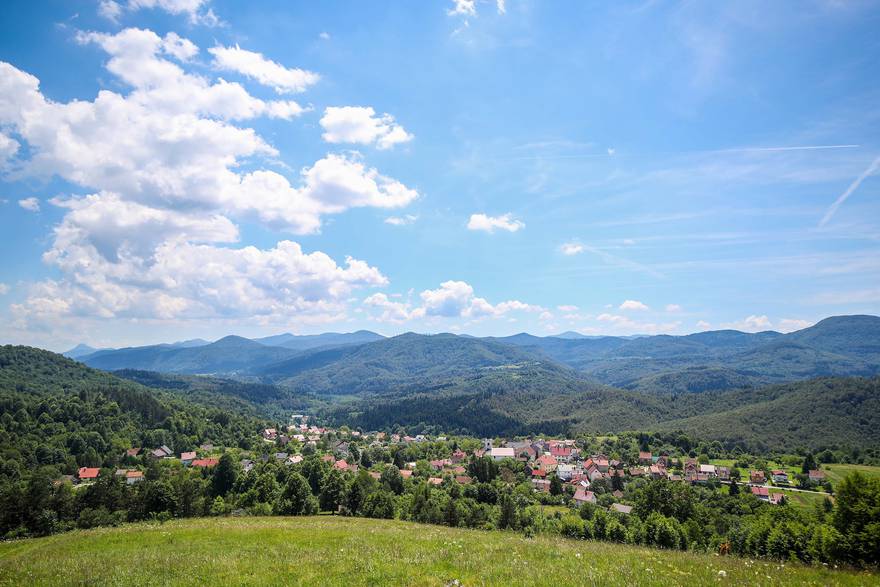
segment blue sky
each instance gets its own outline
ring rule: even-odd
[[[683,333],[719,328],[796,330],[832,314],[880,312],[880,46],[879,2],[547,3],[526,0],[435,2],[226,2],[219,0],[7,2],[0,33],[0,341],[63,349],[81,341],[97,346],[121,346],[191,338],[369,329],[384,333],[453,331],[481,335],[576,330],[586,334]]]

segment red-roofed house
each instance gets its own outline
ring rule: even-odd
[[[181,462],[186,465],[191,463],[197,456],[195,450],[190,452],[185,452],[181,453],[180,458]]]
[[[401,469],[400,472],[401,476],[405,479],[411,478],[413,474],[412,470],[405,469]]]
[[[764,470],[750,470],[750,484],[764,484],[766,480]]]
[[[818,470],[809,470],[809,481],[820,483],[825,481],[825,477],[824,471]]]
[[[591,503],[595,504],[597,500],[593,492],[585,489],[579,486],[574,496],[574,500],[577,505],[580,506],[586,503]]]
[[[769,489],[766,487],[757,486],[753,486],[751,489],[752,494],[759,499],[765,501],[769,501],[770,497],[769,496]]]
[[[216,466],[219,463],[219,459],[213,458],[209,458],[205,459],[196,459],[191,462],[191,466],[196,467],[208,468]]]
[[[472,482],[472,478],[468,476],[462,475],[460,475],[455,477],[455,481],[460,484],[469,484]]]
[[[639,463],[645,465],[652,465],[652,456],[651,452],[641,451],[639,453]]]
[[[546,454],[538,457],[536,460],[538,467],[546,471],[550,472],[555,470],[557,466],[558,462],[552,455],[546,455]]]
[[[95,468],[81,467],[78,472],[78,477],[81,481],[92,480],[96,479],[99,476],[100,470],[99,468]]]
[[[140,482],[144,480],[144,473],[141,471],[131,470],[126,472],[126,484],[131,485]]]

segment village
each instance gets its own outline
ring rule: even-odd
[[[786,469],[753,469],[741,473],[735,468],[704,462],[694,457],[642,451],[630,463],[599,453],[587,453],[575,439],[498,439],[416,435],[331,428],[309,424],[306,416],[296,414],[285,429],[267,428],[261,431],[264,451],[239,451],[241,471],[246,475],[260,462],[272,460],[287,466],[299,465],[309,455],[317,455],[331,467],[344,473],[356,473],[363,468],[375,479],[379,479],[386,462],[370,463],[368,468],[358,457],[364,449],[392,449],[410,446],[430,445],[433,458],[401,462],[400,473],[404,480],[422,481],[437,486],[448,482],[466,486],[475,482],[468,465],[485,457],[498,464],[505,462],[524,471],[535,493],[561,495],[567,504],[577,507],[587,504],[600,505],[621,514],[629,514],[633,507],[625,503],[624,489],[632,481],[640,479],[719,487],[742,484],[756,499],[775,505],[785,503],[785,491],[819,492],[812,490],[827,487],[825,472],[818,468],[809,470],[810,489],[797,489]],[[132,447],[121,456],[120,463],[131,466],[115,468],[112,474],[130,486],[145,480],[142,463],[152,461],[177,461],[184,467],[209,470],[217,465],[224,448],[203,444],[196,449],[176,453],[166,445],[150,449]],[[79,485],[92,483],[103,473],[101,468],[81,467],[76,475],[66,475],[57,481]]]

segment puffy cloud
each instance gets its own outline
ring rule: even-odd
[[[28,159],[20,163],[22,175],[58,176],[92,193],[51,200],[65,211],[43,260],[61,272],[59,277],[31,285],[28,298],[12,310],[19,329],[42,321],[47,327],[80,319],[125,318],[143,320],[216,319],[301,322],[342,318],[353,290],[388,285],[378,268],[349,257],[341,264],[320,251],[305,253],[297,243],[285,240],[266,248],[228,246],[238,240],[237,218],[254,218],[271,227],[298,233],[318,232],[323,216],[365,206],[389,209],[406,205],[419,195],[415,191],[365,165],[357,154],[329,155],[302,169],[294,184],[278,172],[261,168],[260,161],[279,154],[253,130],[235,123],[260,116],[289,118],[303,111],[295,102],[259,100],[238,83],[210,80],[184,70],[199,48],[172,32],[162,37],[148,30],[126,29],[117,34],[81,33],[78,41],[97,45],[110,55],[106,68],[130,89],[126,93],[104,90],[93,101],[53,102],[42,95],[37,78],[0,61],[0,126],[28,144]]]
[[[642,311],[647,310],[650,308],[643,303],[639,301],[633,300],[625,300],[619,307],[620,310],[631,310]]]
[[[160,9],[174,15],[179,15],[186,14],[191,22],[213,26],[220,24],[218,19],[210,8],[203,12],[200,10],[210,2],[209,0],[129,0],[127,5],[130,10],[149,9]]]
[[[10,290],[10,286],[4,283],[0,283],[0,295],[4,295],[8,293]]]
[[[494,305],[484,299],[475,295],[473,287],[466,282],[450,280],[440,284],[439,288],[420,292],[421,304],[414,308],[410,302],[393,302],[384,294],[373,294],[364,300],[364,305],[383,310],[379,320],[398,322],[412,319],[427,318],[458,318],[479,319],[489,317],[498,318],[514,312],[546,313],[543,307],[522,302],[518,300],[507,300]]]
[[[145,319],[214,318],[259,319],[276,322],[307,315],[333,315],[344,311],[345,301],[354,289],[387,285],[387,279],[375,268],[359,260],[347,258],[344,267],[322,252],[304,253],[298,243],[283,240],[273,248],[264,250],[254,247],[226,248],[175,241],[165,241],[153,250],[149,258],[139,257],[133,252],[123,251],[114,259],[107,259],[91,242],[80,240],[62,250],[51,250],[46,257],[66,270],[76,269],[77,282],[48,280],[34,285],[27,301],[13,308],[19,317],[40,320],[69,316],[112,318],[124,317]]]
[[[384,322],[393,322],[397,323],[405,321],[410,318],[410,304],[403,302],[395,302],[390,300],[386,294],[382,293],[376,293],[364,299],[363,304],[369,307],[377,308],[381,310],[381,314],[378,319]]]
[[[103,17],[113,22],[117,22],[122,13],[122,6],[113,0],[100,0],[98,8],[98,14]]]
[[[652,334],[672,332],[677,330],[681,325],[680,321],[664,323],[640,322],[632,319],[626,316],[607,313],[597,315],[596,320],[611,326],[614,332],[620,334]]]
[[[325,141],[332,143],[340,143],[375,144],[380,149],[389,149],[396,144],[410,141],[414,137],[395,122],[394,117],[386,113],[378,117],[374,109],[369,107],[344,106],[346,107],[327,107],[319,123],[325,131],[322,136]]]
[[[779,321],[777,327],[779,331],[786,333],[795,331],[810,327],[815,323],[813,322],[802,319],[794,319],[784,318]]]
[[[750,315],[742,320],[734,322],[725,323],[720,326],[725,329],[731,329],[749,332],[755,332],[769,330],[772,328],[772,324],[769,318],[765,315]]]
[[[34,212],[40,212],[40,204],[39,200],[35,197],[31,197],[18,200],[18,205],[22,208],[29,211]]]
[[[557,308],[559,311],[569,313],[573,312],[577,312],[579,309],[579,307],[575,305],[558,305]]]
[[[451,16],[476,16],[476,11],[475,0],[453,0],[453,7],[447,10],[447,14]]]
[[[705,331],[706,330],[710,330],[712,325],[708,322],[703,320],[701,320],[697,322],[697,327],[701,330]]]
[[[508,213],[495,217],[489,216],[482,213],[471,215],[468,223],[467,228],[471,230],[478,230],[493,233],[497,229],[503,230],[511,232],[515,232],[525,227],[525,224],[519,220],[513,219],[512,214]]]
[[[0,165],[4,164],[9,159],[13,157],[17,152],[20,146],[18,142],[12,138],[0,132]]]
[[[583,245],[579,243],[573,242],[569,242],[561,245],[560,250],[564,255],[571,256],[576,255],[582,253],[585,249]]]
[[[395,216],[387,217],[383,222],[396,226],[401,226],[411,224],[418,220],[418,216],[416,215],[407,214],[399,217]]]
[[[289,68],[265,58],[262,54],[242,49],[237,45],[233,47],[216,46],[208,50],[214,57],[213,64],[217,69],[239,73],[262,84],[273,88],[278,94],[302,92],[319,81],[320,76],[316,73],[297,68]]]
[[[665,308],[667,312],[672,313],[676,312],[680,312],[682,309],[681,305],[675,304],[667,304]]]
[[[506,13],[506,0],[496,0],[496,4],[498,13],[502,15]]]

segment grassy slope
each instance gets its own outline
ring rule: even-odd
[[[880,478],[880,467],[875,466],[852,464],[824,464],[820,466],[825,472],[827,478],[835,485],[841,481],[849,474],[857,471],[866,476]]]
[[[399,522],[321,516],[309,518],[269,518],[207,519],[171,522],[165,525],[145,524],[70,533],[45,538],[0,544],[0,584],[66,584],[77,583],[133,585],[175,584],[444,585],[456,578],[464,585],[704,585],[720,581],[718,570],[726,571],[725,585],[853,585],[880,584],[880,577],[868,574],[676,552],[667,552],[602,543],[545,538],[530,540],[510,533],[461,530]]]

